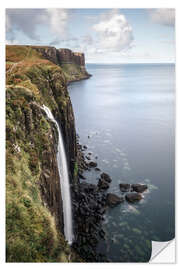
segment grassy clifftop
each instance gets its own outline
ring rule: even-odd
[[[57,133],[54,125],[47,118],[41,107],[44,104],[49,107],[61,125],[66,145],[69,160],[76,157],[76,148],[74,118],[70,100],[66,86],[66,78],[62,69],[58,66],[44,58],[40,53],[28,46],[7,46],[6,57],[6,82],[7,86],[6,91],[6,228],[7,262],[46,262],[55,261],[59,262],[78,261],[82,261],[73,250],[67,244],[62,233],[63,226],[61,196],[59,178],[56,159],[57,143]],[[68,164],[73,171],[74,163]]]

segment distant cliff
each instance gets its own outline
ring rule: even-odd
[[[7,250],[6,257],[8,262],[38,262],[57,261],[66,262],[81,261],[81,258],[67,244],[62,233],[63,225],[62,204],[60,184],[61,179],[58,173],[56,156],[57,150],[57,131],[53,123],[48,119],[42,108],[43,103],[48,106],[61,127],[67,155],[70,179],[72,187],[75,188],[78,183],[77,174],[77,151],[76,134],[74,118],[71,102],[67,89],[68,78],[73,80],[75,75],[71,78],[69,74],[65,75],[62,67],[64,64],[60,63],[60,56],[64,55],[53,47],[7,46],[6,51],[6,167],[6,238]],[[73,58],[73,65],[81,70],[81,63],[84,63],[83,56],[78,57]],[[85,78],[85,74],[81,71],[77,76],[77,79]]]
[[[85,58],[84,53],[77,52],[73,52],[69,49],[64,48],[60,49],[56,49],[55,47],[45,46],[30,46],[34,49],[41,53],[43,57],[49,60],[59,66],[62,67],[66,77],[68,83],[74,81],[85,79],[89,78],[91,75],[86,71],[85,62]]]

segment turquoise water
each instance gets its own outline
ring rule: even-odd
[[[175,66],[168,64],[138,64],[116,65],[101,65],[89,64],[86,69],[93,75],[90,79],[73,83],[68,87],[74,109],[77,131],[80,136],[80,142],[88,146],[87,153],[92,151],[92,157],[98,156],[98,166],[101,170],[111,175],[113,181],[108,191],[121,195],[118,183],[147,183],[149,187],[148,191],[144,194],[144,199],[138,203],[131,205],[126,202],[112,209],[107,210],[103,226],[106,233],[106,240],[100,243],[98,249],[105,254],[112,262],[138,262],[149,261],[151,254],[151,240],[158,241],[167,241],[174,238],[175,229],[174,210],[174,168],[175,160],[174,147],[175,73]],[[98,184],[99,173],[93,170],[84,174],[89,182]]]

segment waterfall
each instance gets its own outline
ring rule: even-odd
[[[57,122],[53,116],[49,108],[44,105],[43,104],[43,108],[46,113],[47,117],[54,122],[57,128],[59,137],[58,142],[58,147],[57,158],[58,168],[60,179],[61,193],[62,197],[63,209],[64,227],[64,231],[65,239],[69,242],[67,243],[72,244],[73,239],[72,220],[72,213],[71,200],[70,187],[68,169],[66,155],[61,131]]]

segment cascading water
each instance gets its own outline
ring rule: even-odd
[[[63,209],[64,227],[64,231],[65,239],[69,242],[67,243],[72,244],[73,239],[72,218],[72,213],[71,200],[70,189],[69,178],[67,162],[65,150],[62,136],[61,131],[57,122],[54,118],[49,108],[44,105],[43,104],[43,108],[46,113],[47,117],[54,122],[57,128],[59,137],[58,144],[57,160],[58,164],[58,168],[60,179],[61,192],[63,205]]]

